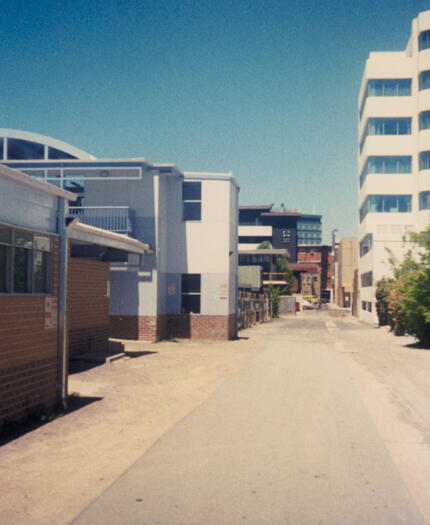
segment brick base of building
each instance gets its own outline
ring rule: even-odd
[[[57,358],[47,358],[0,370],[0,428],[3,423],[10,421],[15,421],[26,418],[34,414],[49,412],[56,405],[57,395],[56,385],[57,369]]]
[[[102,325],[104,326],[90,327],[79,330],[69,330],[69,355],[72,356],[77,354],[93,352],[96,353],[102,353],[107,351],[109,347],[109,325]]]
[[[217,315],[172,315],[150,316],[111,316],[109,333],[110,337],[122,339],[145,340],[153,341],[169,337],[197,339],[224,340],[234,339],[237,335],[237,323],[236,314],[231,314],[227,316]]]

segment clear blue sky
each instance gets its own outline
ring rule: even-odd
[[[18,0],[2,4],[0,70],[0,126],[46,134],[70,143],[100,157],[144,157],[153,162],[170,162],[187,171],[233,171],[241,186],[240,204],[285,203],[286,207],[323,215],[324,242],[330,242],[330,230],[338,227],[340,236],[356,235],[357,223],[357,96],[365,61],[370,51],[403,50],[409,37],[411,20],[420,12],[430,8],[429,1],[253,0],[176,1],[170,0],[66,0],[62,1]]]

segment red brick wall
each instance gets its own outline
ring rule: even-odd
[[[157,317],[153,316],[111,316],[110,329],[110,333],[111,337],[127,339],[146,340],[152,341],[166,337],[227,340],[235,338],[237,334],[237,325],[236,314],[232,314],[228,316],[192,315],[162,315]]]
[[[107,293],[109,278],[109,263],[93,260],[70,257],[68,271],[68,296],[67,300],[68,312],[69,340],[69,351],[70,355],[86,352],[102,352],[108,350],[109,324],[109,299]]]
[[[58,353],[58,337],[56,329],[45,329],[45,296],[30,295],[26,296],[13,296],[1,295],[0,300],[0,427],[3,422],[16,420],[29,415],[36,410],[50,409],[55,404],[57,395]],[[55,238],[54,246],[53,295],[58,296],[58,242]]]

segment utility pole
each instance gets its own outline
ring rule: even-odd
[[[336,232],[340,231],[337,229],[333,229],[332,232],[332,303],[335,304],[335,254]]]

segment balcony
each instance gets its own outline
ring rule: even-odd
[[[262,284],[265,285],[270,285],[268,284],[277,285],[285,285],[288,279],[288,274],[284,273],[264,272],[262,274]]]
[[[82,223],[99,228],[118,233],[127,235],[133,237],[134,210],[126,206],[113,206],[109,207],[101,206],[90,206],[88,207],[69,207],[68,217],[72,219],[79,219]]]

